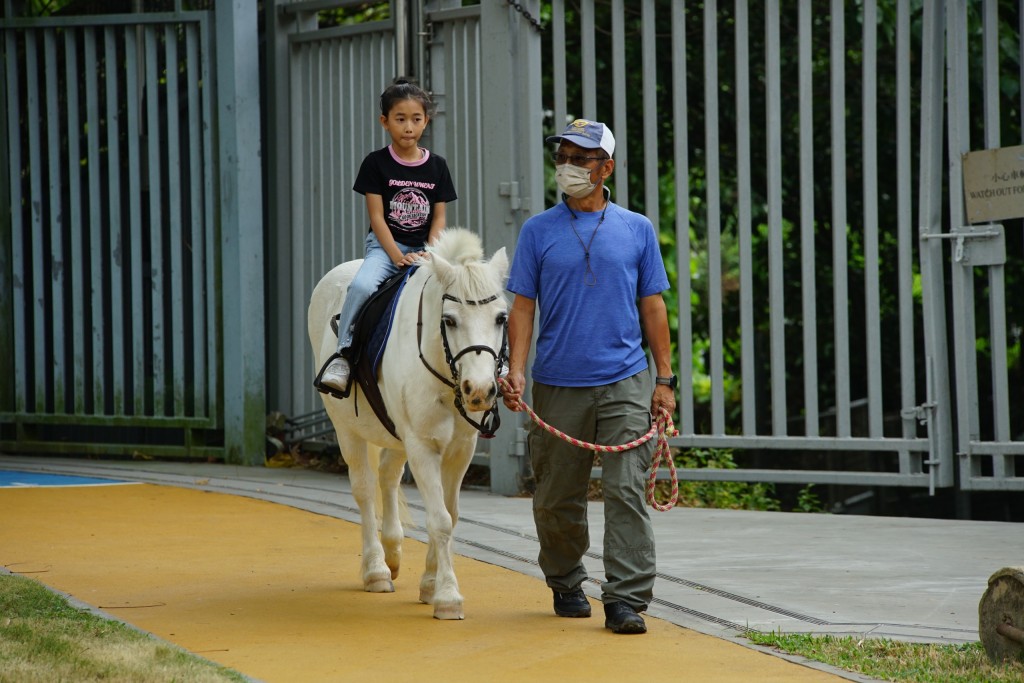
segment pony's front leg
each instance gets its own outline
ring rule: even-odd
[[[400,484],[406,460],[404,450],[384,449],[381,453],[381,459],[379,471],[383,513],[381,537],[384,553],[384,560],[390,571],[392,580],[397,579],[402,559],[403,524],[405,513],[405,500],[400,489]]]
[[[365,592],[395,592],[391,572],[384,560],[384,552],[379,536],[377,512],[377,489],[378,481],[377,468],[370,463],[367,450],[367,444],[360,439],[339,439],[344,458],[348,466],[352,492],[360,511],[362,546],[361,574]]]
[[[463,601],[454,571],[451,547],[453,523],[445,504],[443,487],[440,469],[440,455],[422,447],[414,448],[407,444],[410,467],[414,476],[424,504],[428,537],[427,566],[420,584],[420,601],[433,605],[435,619],[463,619]]]

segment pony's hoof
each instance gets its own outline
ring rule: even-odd
[[[367,581],[365,584],[364,590],[367,592],[382,593],[390,593],[395,592],[394,582],[390,579],[377,579],[379,580]]]
[[[464,620],[464,615],[462,605],[435,605],[434,611],[433,615],[435,619],[444,620]]]

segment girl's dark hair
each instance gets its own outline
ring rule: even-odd
[[[427,116],[433,116],[434,110],[434,104],[429,94],[412,81],[405,78],[398,77],[384,90],[380,97],[380,103],[381,115],[387,117],[396,103],[404,100],[411,99],[418,101],[422,105]]]

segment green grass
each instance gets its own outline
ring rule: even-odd
[[[101,681],[115,683],[133,681],[161,682],[182,681],[202,683],[244,683],[247,679],[240,674],[202,659],[115,621],[108,620],[71,605],[67,600],[34,581],[0,573],[0,683],[44,683],[60,681]]]
[[[912,683],[1024,683],[1024,660],[996,665],[990,663],[981,644],[977,642],[959,645],[918,644],[890,640],[792,634],[751,632],[746,636],[754,643],[882,680]]]

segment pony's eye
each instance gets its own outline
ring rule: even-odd
[[[499,314],[496,318],[496,325],[505,325],[508,320],[508,314],[503,312]]]
[[[453,328],[457,327],[457,323],[454,317],[447,315],[442,316],[442,321],[445,326],[449,328]]]

